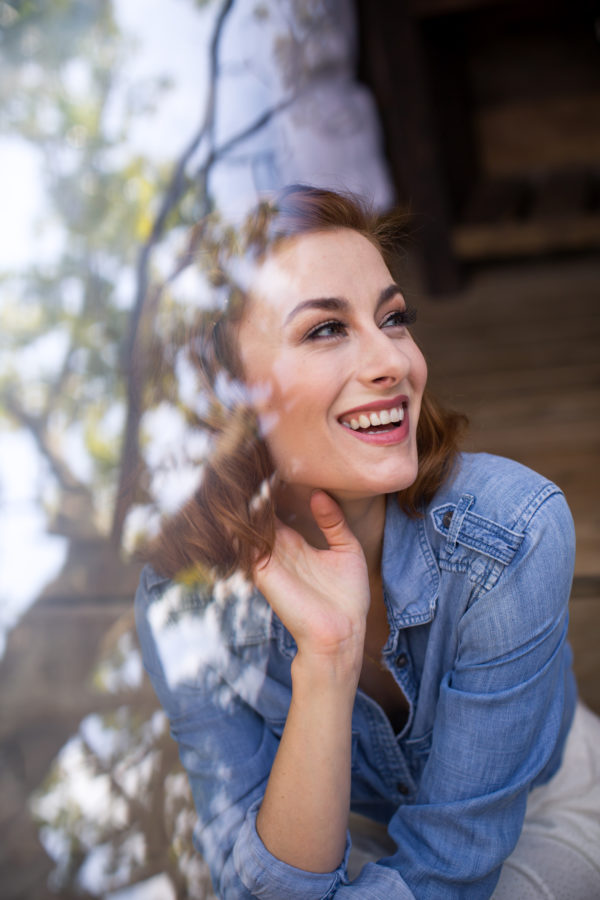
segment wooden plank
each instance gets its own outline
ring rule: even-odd
[[[600,594],[590,599],[574,599],[570,605],[570,618],[569,637],[574,653],[574,667],[581,697],[595,712],[600,714],[600,679],[598,675],[598,636],[600,632]]]
[[[591,177],[586,171],[558,171],[550,174],[539,183],[531,209],[531,220],[572,220],[579,217],[585,217],[589,205],[588,200],[591,190]]]
[[[482,224],[489,225],[517,219],[527,199],[528,189],[527,183],[522,179],[495,179],[482,181],[476,186],[464,208],[461,218],[461,224],[470,226]]]
[[[573,167],[590,170],[597,168],[600,157],[600,86],[597,72],[593,83],[586,87],[541,97],[535,86],[545,81],[541,63],[538,71],[533,67],[521,95],[508,96],[502,101],[485,103],[480,107],[476,123],[481,149],[483,171],[491,177],[506,177],[529,173],[560,171]],[[526,78],[525,64],[521,62],[522,78]],[[577,53],[579,48],[575,45],[571,53]]]
[[[557,392],[569,396],[579,391],[585,392],[591,384],[600,385],[600,365],[594,361],[586,360],[582,365],[575,362],[564,366],[544,367],[536,366],[527,368],[522,365],[518,367],[504,367],[500,370],[481,366],[477,379],[473,379],[473,371],[455,371],[446,366],[444,378],[452,378],[452,391],[471,402],[476,402],[480,399],[501,393],[507,397],[522,396],[524,390],[534,395],[540,402],[544,402],[547,398],[556,396]],[[472,367],[478,362],[474,358]],[[484,363],[483,354],[479,359]]]
[[[481,225],[460,224],[454,227],[452,233],[452,245],[457,256],[464,261],[543,255],[559,251],[576,251],[600,248],[600,214],[587,214],[580,216],[576,216],[553,219],[501,222],[497,224]]]
[[[596,600],[600,605],[600,576],[597,575],[593,576],[577,576],[574,578],[572,592],[572,600]]]

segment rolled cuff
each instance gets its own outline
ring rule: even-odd
[[[342,882],[346,879],[347,862],[350,849],[350,834],[347,834],[345,853],[341,863],[334,871],[327,873],[313,873],[292,866],[274,857],[265,847],[256,829],[256,819],[261,800],[258,800],[250,807],[233,849],[234,865],[240,879],[251,895],[266,900],[280,900],[284,897],[288,900],[327,900],[335,895]]]

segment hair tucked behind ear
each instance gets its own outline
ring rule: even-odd
[[[170,577],[203,576],[226,577],[240,570],[248,576],[256,562],[272,552],[275,536],[275,513],[272,490],[275,473],[268,449],[260,434],[257,420],[241,384],[242,374],[237,350],[236,329],[246,301],[245,289],[229,277],[220,257],[223,246],[239,258],[259,262],[278,242],[306,233],[342,228],[354,229],[372,242],[379,250],[396,281],[399,277],[399,237],[404,219],[397,214],[381,218],[355,197],[322,189],[296,185],[284,190],[273,205],[262,204],[238,235],[228,233],[221,246],[213,245],[211,274],[215,288],[228,290],[228,300],[225,311],[200,316],[186,342],[188,357],[197,374],[207,410],[197,421],[197,426],[212,435],[212,449],[202,468],[201,483],[192,497],[176,514],[165,519],[159,535],[143,549],[141,556],[159,572]],[[408,515],[417,516],[422,505],[431,499],[447,475],[457,452],[459,435],[466,421],[465,417],[445,410],[425,391],[417,431],[419,470],[415,483],[399,494],[399,501]],[[229,398],[223,396],[222,379],[234,386]]]

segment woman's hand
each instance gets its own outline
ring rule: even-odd
[[[328,549],[320,550],[309,545],[300,534],[278,521],[275,546],[271,558],[257,566],[254,573],[255,583],[296,641],[299,656],[345,658],[359,667],[362,660],[365,627],[370,597],[367,567],[362,548],[348,526],[339,505],[325,492],[318,490],[313,493],[310,502],[313,517],[327,541]]]
[[[270,560],[255,567],[255,583],[297,642],[298,652],[292,664],[292,695],[286,723],[257,818],[257,831],[268,850],[280,860],[311,872],[330,872],[338,865],[344,854],[350,797],[352,710],[362,662],[365,628],[370,596],[367,567],[360,543],[351,532],[337,503],[322,491],[314,491],[310,503],[312,515],[326,539],[329,548],[319,550],[308,544],[300,534],[278,521],[275,546]]]

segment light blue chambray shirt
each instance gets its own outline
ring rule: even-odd
[[[483,454],[465,454],[420,519],[408,519],[392,496],[387,503],[382,569],[390,632],[382,657],[410,703],[407,725],[397,736],[379,705],[359,689],[355,701],[352,732],[352,809],[386,824],[398,851],[366,867],[350,882],[346,870],[350,839],[341,866],[328,874],[304,872],[271,856],[257,834],[255,820],[285,721],[291,695],[290,664],[295,651],[294,641],[257,591],[233,582],[220,586],[212,598],[144,570],[136,599],[137,624],[146,668],[165,711],[191,783],[199,820],[194,841],[209,865],[217,894],[226,900],[255,897],[271,900],[324,900],[331,897],[370,900],[490,898],[502,866],[520,836],[529,789],[545,782],[557,771],[574,712],[576,692],[566,634],[574,554],[574,525],[563,495],[555,485],[515,462]]]

